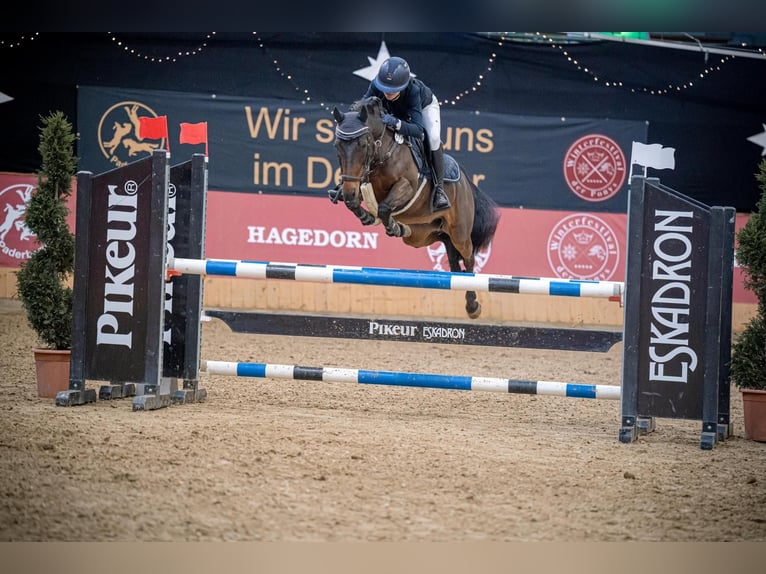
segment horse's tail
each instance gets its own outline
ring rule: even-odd
[[[500,212],[497,203],[478,188],[464,171],[463,176],[465,177],[472,189],[474,200],[474,218],[471,236],[474,254],[481,249],[489,245],[495,234],[500,217]]]

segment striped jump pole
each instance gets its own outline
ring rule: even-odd
[[[278,364],[214,361],[203,361],[201,363],[201,370],[213,375],[301,380],[329,382],[342,382],[364,384],[472,391],[504,392],[518,394],[543,395],[578,398],[619,400],[621,396],[620,386],[576,384],[552,381],[540,381],[448,375],[321,367],[297,366]]]
[[[277,279],[324,283],[337,283],[424,288],[433,289],[496,292],[558,296],[604,298],[621,302],[625,284],[620,282],[519,276],[419,270],[391,269],[381,268],[231,260],[169,258],[168,273],[235,277],[259,279]]]

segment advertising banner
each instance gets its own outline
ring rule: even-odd
[[[434,270],[449,270],[445,249],[441,242],[420,250],[404,245],[401,239],[389,237],[381,225],[365,227],[343,204],[334,205],[328,199],[209,192],[207,211],[206,253],[209,258],[235,259]],[[622,281],[624,277],[626,218],[624,214],[503,209],[499,226],[492,245],[478,254],[475,272],[503,274]]]
[[[449,270],[445,250],[440,243],[424,249],[414,249],[403,244],[401,240],[388,237],[381,226],[365,227],[342,204],[334,205],[325,199],[209,192],[208,199],[207,253],[210,258],[221,258],[420,269]],[[501,208],[501,218],[493,243],[477,257],[476,272],[534,276],[624,281],[626,253],[625,249],[627,218],[622,214]],[[755,294],[744,287],[742,270],[735,261],[733,280],[733,302],[756,304]],[[744,226],[750,216],[738,213],[736,220],[736,230]]]
[[[287,100],[82,86],[78,87],[78,156],[89,171],[98,172],[117,167],[150,154],[155,149],[169,147],[172,153],[186,154],[206,151],[201,144],[180,144],[180,124],[207,123],[210,189],[253,194],[292,194],[326,197],[326,190],[334,186],[340,176],[334,146],[333,105]],[[442,139],[446,152],[454,156],[479,186],[503,207],[600,212],[626,212],[632,141],[646,142],[648,123],[643,121],[476,113],[442,107]],[[167,117],[168,138],[144,136],[140,131],[141,119]]]
[[[28,202],[38,183],[36,175],[0,173],[0,267],[16,268],[29,258],[32,253],[40,248],[36,235],[26,226],[24,216]],[[67,205],[69,209],[68,222],[71,230],[75,227],[75,208],[76,182],[73,180],[72,193],[68,200]]]
[[[161,349],[165,287],[149,278],[163,275],[167,233],[167,182],[165,154],[159,153],[133,163],[124,169],[114,170],[97,175],[81,172],[78,177],[79,208],[78,223],[83,227],[76,241],[75,284],[72,359],[70,390],[74,382],[81,386],[86,379],[114,381],[113,373],[120,372],[119,383],[133,382],[150,386],[158,384],[162,365]]]
[[[209,191],[206,236],[207,255],[212,258],[244,259],[399,268],[448,270],[445,249],[439,244],[423,249],[412,249],[397,239],[388,237],[381,226],[365,227],[341,204],[333,205],[327,198]],[[493,245],[479,254],[476,272],[535,276],[597,278],[624,281],[626,214],[502,208],[500,223]],[[0,207],[3,211],[0,226],[0,267],[18,267],[39,246],[34,235],[25,230],[23,215],[27,199],[36,184],[36,178],[30,175],[0,174]],[[733,300],[737,303],[756,303],[754,294],[744,288],[742,272],[735,262]],[[746,223],[749,215],[738,214],[735,222],[737,231]],[[74,193],[70,200],[70,226],[74,229]]]

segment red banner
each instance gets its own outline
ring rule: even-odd
[[[334,205],[327,199],[213,192],[208,194],[208,216],[206,246],[208,257],[215,258],[418,269],[449,270],[442,244],[419,249],[406,246],[401,239],[388,237],[381,225],[364,227],[343,204]],[[559,277],[623,281],[626,220],[625,214],[598,214],[535,210],[504,209],[493,245],[477,257],[477,272],[548,277]]]
[[[209,191],[208,196],[206,237],[206,256],[213,258],[416,269],[448,270],[446,255],[440,243],[420,250],[407,246],[400,239],[388,237],[381,226],[363,226],[343,204],[334,205],[328,199],[294,196],[260,195]],[[504,208],[493,245],[479,254],[475,271],[498,274],[624,281],[626,224],[625,214],[529,210]],[[34,175],[0,174],[0,267],[18,267],[38,246],[35,236],[25,226],[23,216],[27,201],[37,183]],[[735,265],[733,301],[739,303],[756,303],[754,294],[744,288],[741,269]],[[737,231],[746,223],[748,215],[738,214],[736,225]],[[70,201],[70,226],[74,229],[74,192]]]
[[[208,192],[206,254],[212,258],[416,269],[449,270],[444,248],[440,244],[420,249],[407,246],[400,239],[388,237],[381,225],[364,227],[343,204],[334,205],[327,199],[220,192]],[[529,210],[504,208],[493,245],[478,255],[476,272],[516,275],[624,281],[625,263],[626,214]],[[755,295],[743,288],[740,268],[734,268],[734,302],[756,303]],[[748,216],[737,216],[737,228],[744,224]]]
[[[36,236],[25,224],[24,215],[27,204],[38,183],[36,176],[18,174],[0,173],[0,219],[0,267],[6,267],[17,268],[35,251],[40,247]],[[75,218],[75,206],[76,182],[73,182],[73,190],[68,202],[68,206],[70,211],[68,221],[70,228],[74,230]]]

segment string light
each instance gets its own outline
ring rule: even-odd
[[[284,70],[278,59],[274,58],[272,60],[272,64],[275,70],[282,77],[289,81],[301,99],[301,103],[305,105],[312,102],[312,97],[309,90],[299,85],[292,75]],[[257,32],[251,32],[258,44],[258,47],[268,55],[268,51],[262,40]],[[329,110],[329,107],[325,103],[320,101],[318,104],[323,110]]]
[[[511,37],[503,33],[497,41],[498,51],[506,46],[506,42],[515,41],[524,41],[548,44],[551,48],[559,50],[569,63],[590,77],[594,82],[602,85],[606,88],[614,88],[629,89],[632,93],[640,92],[652,95],[666,95],[670,93],[676,93],[693,88],[695,84],[706,78],[711,74],[720,71],[722,66],[733,60],[734,56],[724,56],[716,63],[708,65],[697,74],[683,82],[678,84],[671,83],[663,87],[635,87],[624,81],[601,76],[579,61],[570,54],[566,46],[580,43],[579,39],[567,37],[557,40],[545,33],[536,32],[519,37],[517,34]],[[494,68],[498,55],[494,51],[489,55],[485,68],[471,85],[454,96],[440,101],[441,106],[447,105],[456,106],[469,95],[478,92]],[[286,71],[280,61],[274,58],[272,64],[275,70],[282,77],[289,81],[301,98],[301,103],[306,104],[312,100],[308,90],[302,87],[290,73]],[[253,32],[260,48],[268,54],[268,50],[257,32]],[[319,102],[322,108],[327,109],[326,104]],[[763,53],[762,48],[757,51]]]
[[[476,81],[468,88],[451,98],[441,101],[439,105],[444,105],[448,103],[454,106],[459,103],[461,99],[478,90],[481,86],[486,77],[492,70],[497,54],[493,52],[488,59],[488,63],[484,72],[479,74]],[[297,82],[293,75],[286,71],[278,59],[272,58],[271,62],[275,70],[283,78],[290,82],[296,92],[300,94],[302,104],[306,104],[311,103],[312,97],[309,91]],[[258,43],[258,47],[268,54],[268,51],[263,41],[257,32],[251,32]],[[329,110],[329,107],[322,101],[317,104],[324,110]],[[501,48],[503,44],[501,39],[498,44]]]
[[[492,72],[495,61],[497,57],[497,53],[493,52],[488,59],[487,65],[485,71],[479,75],[474,83],[466,89],[461,92],[457,95],[440,102],[442,106],[448,103],[453,106],[460,103],[460,99],[478,91],[486,77]],[[501,49],[503,46],[503,39],[498,41],[498,45]]]
[[[537,32],[543,41],[548,44],[551,48],[558,49],[571,65],[580,71],[588,75],[596,82],[600,82],[606,87],[610,88],[615,87],[629,89],[633,93],[646,93],[652,95],[666,95],[670,93],[677,93],[694,87],[695,83],[705,79],[712,73],[719,72],[723,65],[734,59],[734,56],[723,56],[718,63],[705,66],[703,70],[688,79],[682,83],[678,84],[669,83],[666,87],[628,87],[625,82],[606,79],[600,79],[597,74],[575,58],[569,53],[565,46],[544,33]]]
[[[11,40],[0,40],[0,47],[5,48],[17,48],[22,46],[26,42],[30,42],[35,40],[39,35],[39,33],[34,33],[31,35],[24,35],[20,36],[18,40],[13,41]]]
[[[627,82],[599,75],[571,54],[566,46],[573,44],[579,44],[579,40],[569,37],[554,38],[551,34],[542,32],[528,33],[503,33],[498,36],[493,33],[494,38],[497,38],[496,51],[492,51],[483,70],[477,74],[476,79],[465,89],[450,98],[443,99],[439,104],[455,106],[461,103],[469,96],[478,92],[494,69],[498,56],[498,51],[507,47],[509,42],[531,42],[545,44],[558,51],[576,69],[589,76],[594,82],[609,88],[629,89],[633,93],[644,93],[652,95],[666,95],[672,93],[679,93],[694,87],[698,83],[715,73],[720,71],[722,67],[734,59],[735,55],[724,55],[718,62],[707,65],[700,71],[680,84],[669,83],[665,86],[638,87]],[[216,36],[215,32],[206,33],[204,41],[193,49],[160,56],[151,55],[129,45],[124,41],[108,32],[113,43],[130,54],[144,61],[156,63],[174,63],[180,59],[199,55]],[[302,104],[311,104],[314,100],[309,90],[301,85],[292,74],[287,71],[278,59],[272,58],[271,63],[277,73],[291,84]],[[0,48],[17,48],[39,37],[39,33],[21,35],[17,40],[0,39]],[[268,55],[268,50],[259,34],[251,32],[259,47]],[[321,101],[317,103],[322,109],[329,110],[327,105]],[[763,48],[757,48],[757,53],[766,56]]]
[[[189,57],[198,55],[208,46],[208,42],[215,37],[216,32],[210,32],[205,37],[205,41],[192,50],[180,51],[175,54],[163,56],[159,57],[143,53],[136,49],[131,47],[115,36],[111,36],[111,40],[119,47],[140,59],[151,62],[158,63],[177,62],[179,58]]]

